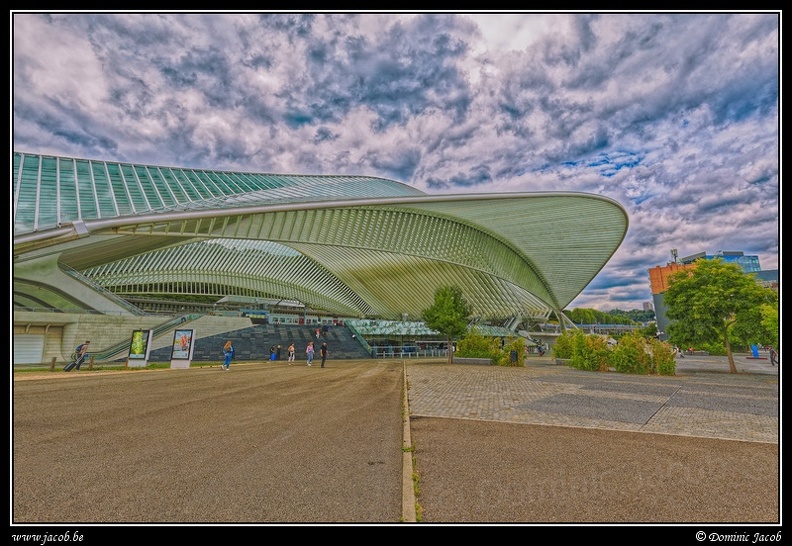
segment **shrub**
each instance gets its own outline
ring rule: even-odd
[[[674,352],[670,344],[655,339],[651,339],[650,344],[652,356],[653,368],[653,372],[662,375],[675,375],[675,357]]]
[[[717,356],[726,356],[726,352],[724,344],[721,342],[711,342],[698,345],[694,347],[696,350],[700,350],[705,351],[710,355]]]
[[[458,341],[455,356],[461,357],[478,358],[487,358],[496,359],[500,354],[499,343],[495,338],[482,336],[476,329],[471,329],[464,338]]]
[[[576,343],[569,365],[580,370],[599,371],[608,371],[610,350],[604,337],[597,335],[589,335],[583,334]]]
[[[475,329],[471,329],[464,338],[457,343],[457,349],[455,353],[456,357],[481,358],[486,358],[491,359],[494,364],[502,366],[524,366],[524,339],[521,337],[510,338],[507,344],[506,342],[502,350],[500,347],[500,338],[487,337],[482,335]],[[516,363],[511,362],[510,352],[516,349],[518,358]]]
[[[504,345],[503,349],[494,361],[497,365],[504,366],[519,367],[524,366],[525,348],[525,343],[523,337],[517,337],[515,338],[510,338],[509,342]],[[511,351],[516,351],[517,355],[517,362],[511,362]]]
[[[617,372],[639,374],[644,374],[653,373],[653,363],[652,356],[648,349],[646,340],[642,336],[635,334],[622,335],[616,347],[612,350],[611,359],[612,365]]]
[[[675,375],[675,361],[673,351],[670,344],[654,339],[647,340],[638,333],[623,334],[614,348],[609,347],[605,337],[594,334],[586,334],[579,330],[565,332],[559,336],[553,348],[555,358],[569,359],[569,366],[577,369],[593,371],[607,371],[611,368],[620,373]]]
[[[586,335],[580,330],[574,329],[576,330],[568,330],[561,334],[556,340],[552,348],[553,356],[560,359],[571,359],[573,355],[576,346],[583,341],[581,338]]]

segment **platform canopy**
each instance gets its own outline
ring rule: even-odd
[[[403,183],[378,177],[342,175],[299,175],[209,170],[135,164],[13,152],[15,306],[30,306],[32,289],[57,291],[43,267],[23,266],[27,263],[56,263],[59,269],[80,275],[86,283],[119,296],[236,296],[285,299],[341,316],[391,319],[418,318],[441,286],[459,286],[477,316],[486,319],[545,315],[560,311],[585,288],[613,255],[626,235],[629,220],[623,207],[612,199],[592,194],[565,192],[430,195]]]

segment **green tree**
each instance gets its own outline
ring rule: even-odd
[[[767,303],[772,291],[758,284],[753,275],[746,275],[738,264],[726,263],[720,258],[711,260],[697,260],[695,268],[678,272],[668,277],[669,287],[664,296],[668,317],[671,322],[668,329],[674,343],[680,346],[722,342],[725,348],[731,373],[737,372],[733,356],[730,335],[735,326],[739,325],[738,330],[753,331],[760,307]]]
[[[734,326],[730,333],[730,341],[733,347],[739,346],[749,351],[752,344],[763,346],[770,345],[777,347],[778,337],[778,306],[777,293],[769,289],[765,289],[766,298],[764,302],[750,310],[750,320],[742,320]]]
[[[440,287],[436,292],[433,305],[422,312],[422,319],[428,327],[446,336],[447,342],[449,364],[453,363],[453,339],[465,335],[467,331],[467,327],[472,312],[469,304],[463,296],[461,289],[455,286]]]
[[[763,304],[760,310],[762,318],[761,321],[767,336],[767,344],[775,348],[779,348],[779,304],[777,296],[774,301],[770,303]]]

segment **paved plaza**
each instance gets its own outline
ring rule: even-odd
[[[511,368],[413,360],[329,361],[326,369],[277,362],[234,364],[228,373],[214,366],[181,370],[158,370],[15,373],[13,388],[13,525],[192,524],[215,526],[286,524],[304,525],[513,524],[521,525],[738,523],[773,527],[780,523],[779,368],[739,356],[737,374],[729,374],[724,360],[686,358],[672,378],[577,371],[544,358],[529,359],[525,367]],[[414,473],[418,477],[417,496],[410,500],[404,479]],[[417,506],[417,523],[405,515],[405,500]]]

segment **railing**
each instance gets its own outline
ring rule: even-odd
[[[420,349],[415,346],[403,346],[399,347],[393,346],[387,346],[381,347],[375,346],[370,349],[371,358],[432,358],[447,357],[447,349],[432,348]]]
[[[76,270],[67,266],[59,265],[60,269],[65,273],[79,282],[88,286],[92,289],[98,292],[132,314],[140,316],[147,315],[147,313],[90,279],[86,277]]]
[[[14,305],[14,311],[21,312],[44,313],[69,314],[97,315],[110,316],[128,316],[128,313],[120,311],[100,311],[92,309],[77,308],[66,311],[57,308],[49,307],[38,307],[26,306],[22,307]]]
[[[354,326],[351,322],[347,322],[345,325],[350,331],[355,339],[360,343],[369,354],[372,354],[372,348],[360,333]]]

